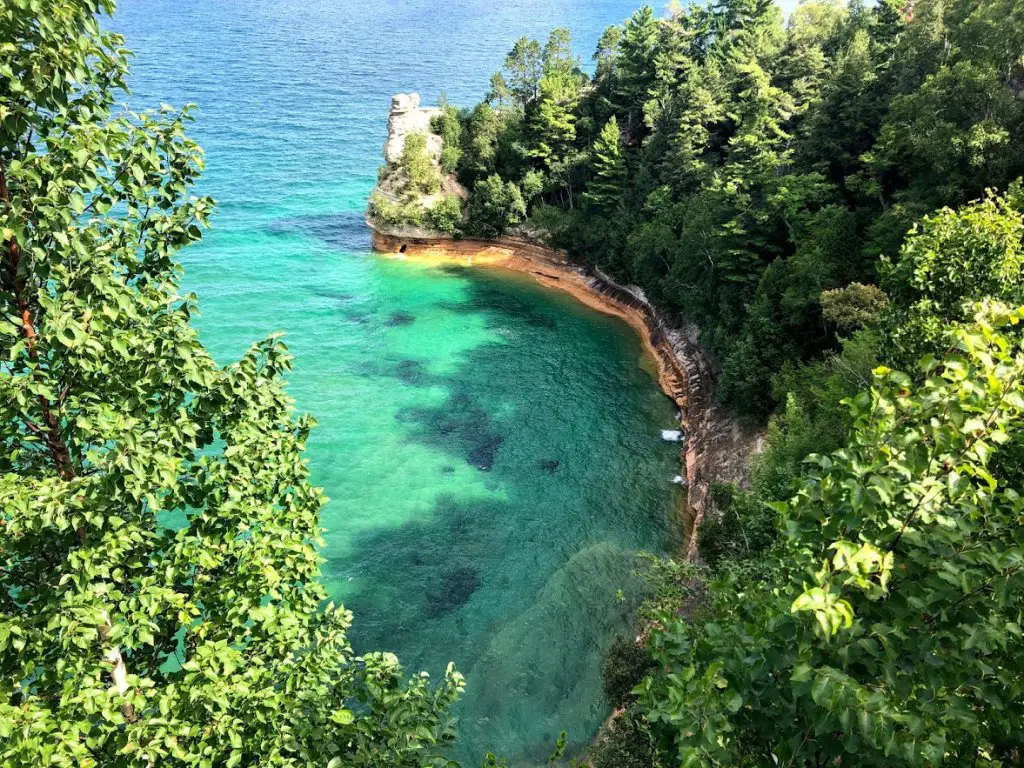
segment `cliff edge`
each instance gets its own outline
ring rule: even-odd
[[[443,147],[443,141],[441,137],[431,132],[431,121],[442,113],[441,107],[423,107],[418,93],[401,93],[392,97],[388,123],[388,134],[384,149],[384,156],[388,166],[394,166],[400,163],[405,146],[407,137],[413,134],[422,134],[427,136],[427,152],[435,163],[439,163]]]

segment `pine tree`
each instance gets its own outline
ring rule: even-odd
[[[535,111],[530,118],[530,129],[532,137],[532,147],[529,153],[549,169],[565,159],[569,148],[576,138],[576,109],[579,102],[582,83],[577,75],[556,70],[541,78],[539,89],[540,96]]]
[[[543,53],[540,44],[535,40],[524,37],[516,41],[512,49],[506,57],[504,67],[508,74],[507,81],[509,91],[521,108],[525,109],[540,96],[540,81],[544,73]]]
[[[499,108],[503,106],[506,100],[510,98],[511,92],[502,72],[498,72],[493,74],[490,80],[490,87],[487,95],[484,100],[493,106],[496,103]]]
[[[613,115],[604,126],[594,144],[591,157],[593,177],[582,197],[586,205],[608,214],[621,204],[626,181],[627,171],[621,148],[621,137],[617,120]]]
[[[632,15],[625,25],[619,42],[617,65],[617,81],[613,99],[617,114],[624,118],[624,129],[628,134],[639,137],[643,128],[644,106],[649,98],[655,77],[654,56],[658,40],[658,23],[650,6],[645,6]]]

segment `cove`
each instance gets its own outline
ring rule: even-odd
[[[232,360],[256,339],[282,329],[296,359],[290,392],[320,422],[307,449],[315,480],[332,500],[325,510],[324,578],[330,591],[356,614],[351,638],[357,650],[394,650],[411,673],[423,668],[436,675],[452,659],[467,677],[468,690],[457,712],[463,737],[456,756],[472,765],[490,748],[517,766],[543,764],[561,729],[578,745],[588,740],[607,713],[598,678],[601,655],[639,597],[631,577],[635,550],[664,551],[676,548],[677,489],[668,482],[679,470],[679,447],[660,441],[660,430],[674,423],[674,407],[659,390],[637,337],[626,325],[519,275],[392,262],[373,256],[362,214],[378,165],[391,93],[415,88],[427,96],[447,87],[453,102],[471,104],[516,37],[541,35],[560,23],[570,26],[585,57],[603,28],[628,16],[634,2],[575,3],[525,0],[511,8],[467,0],[446,4],[444,38],[423,41],[436,22],[437,4],[427,0],[245,3],[151,0],[123,3],[112,25],[136,52],[131,103],[138,107],[197,102],[201,109],[192,133],[208,151],[201,191],[219,199],[219,210],[203,244],[184,252],[185,288],[199,293],[201,337],[219,360]]]

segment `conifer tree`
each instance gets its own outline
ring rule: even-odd
[[[617,120],[613,115],[602,129],[593,147],[591,161],[593,176],[582,198],[585,202],[596,209],[606,213],[611,212],[620,204],[626,181],[627,170],[621,149],[621,138]]]
[[[525,109],[538,98],[540,91],[540,81],[544,73],[543,53],[539,42],[525,37],[518,39],[504,61],[504,68],[508,75],[505,79],[509,90],[519,106]]]
[[[613,98],[617,114],[624,119],[623,128],[631,134],[640,135],[643,125],[644,107],[650,96],[649,92],[654,82],[654,55],[658,39],[658,23],[650,6],[645,6],[632,15],[624,26],[618,45],[617,72],[617,85]]]

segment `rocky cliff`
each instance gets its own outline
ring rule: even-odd
[[[462,203],[469,195],[453,175],[444,171],[441,160],[444,148],[443,138],[432,131],[432,119],[444,113],[440,107],[422,107],[418,93],[394,95],[388,122],[388,134],[384,147],[385,165],[381,168],[377,184],[371,196],[367,219],[371,226],[393,228],[400,226],[426,234],[430,230],[416,229],[431,226],[439,220],[435,211],[448,210],[445,218],[451,231],[457,228]],[[426,143],[421,155],[412,151],[406,159],[405,151],[409,138],[415,135],[423,136]],[[416,181],[410,180],[410,168],[415,167]]]
[[[428,140],[427,151],[436,162],[440,159],[443,146],[441,137],[431,133],[430,126],[432,118],[442,112],[439,107],[422,107],[418,93],[403,93],[392,96],[391,107],[388,123],[388,135],[384,148],[384,158],[389,165],[396,165],[400,161],[407,136],[417,133],[426,135]]]

